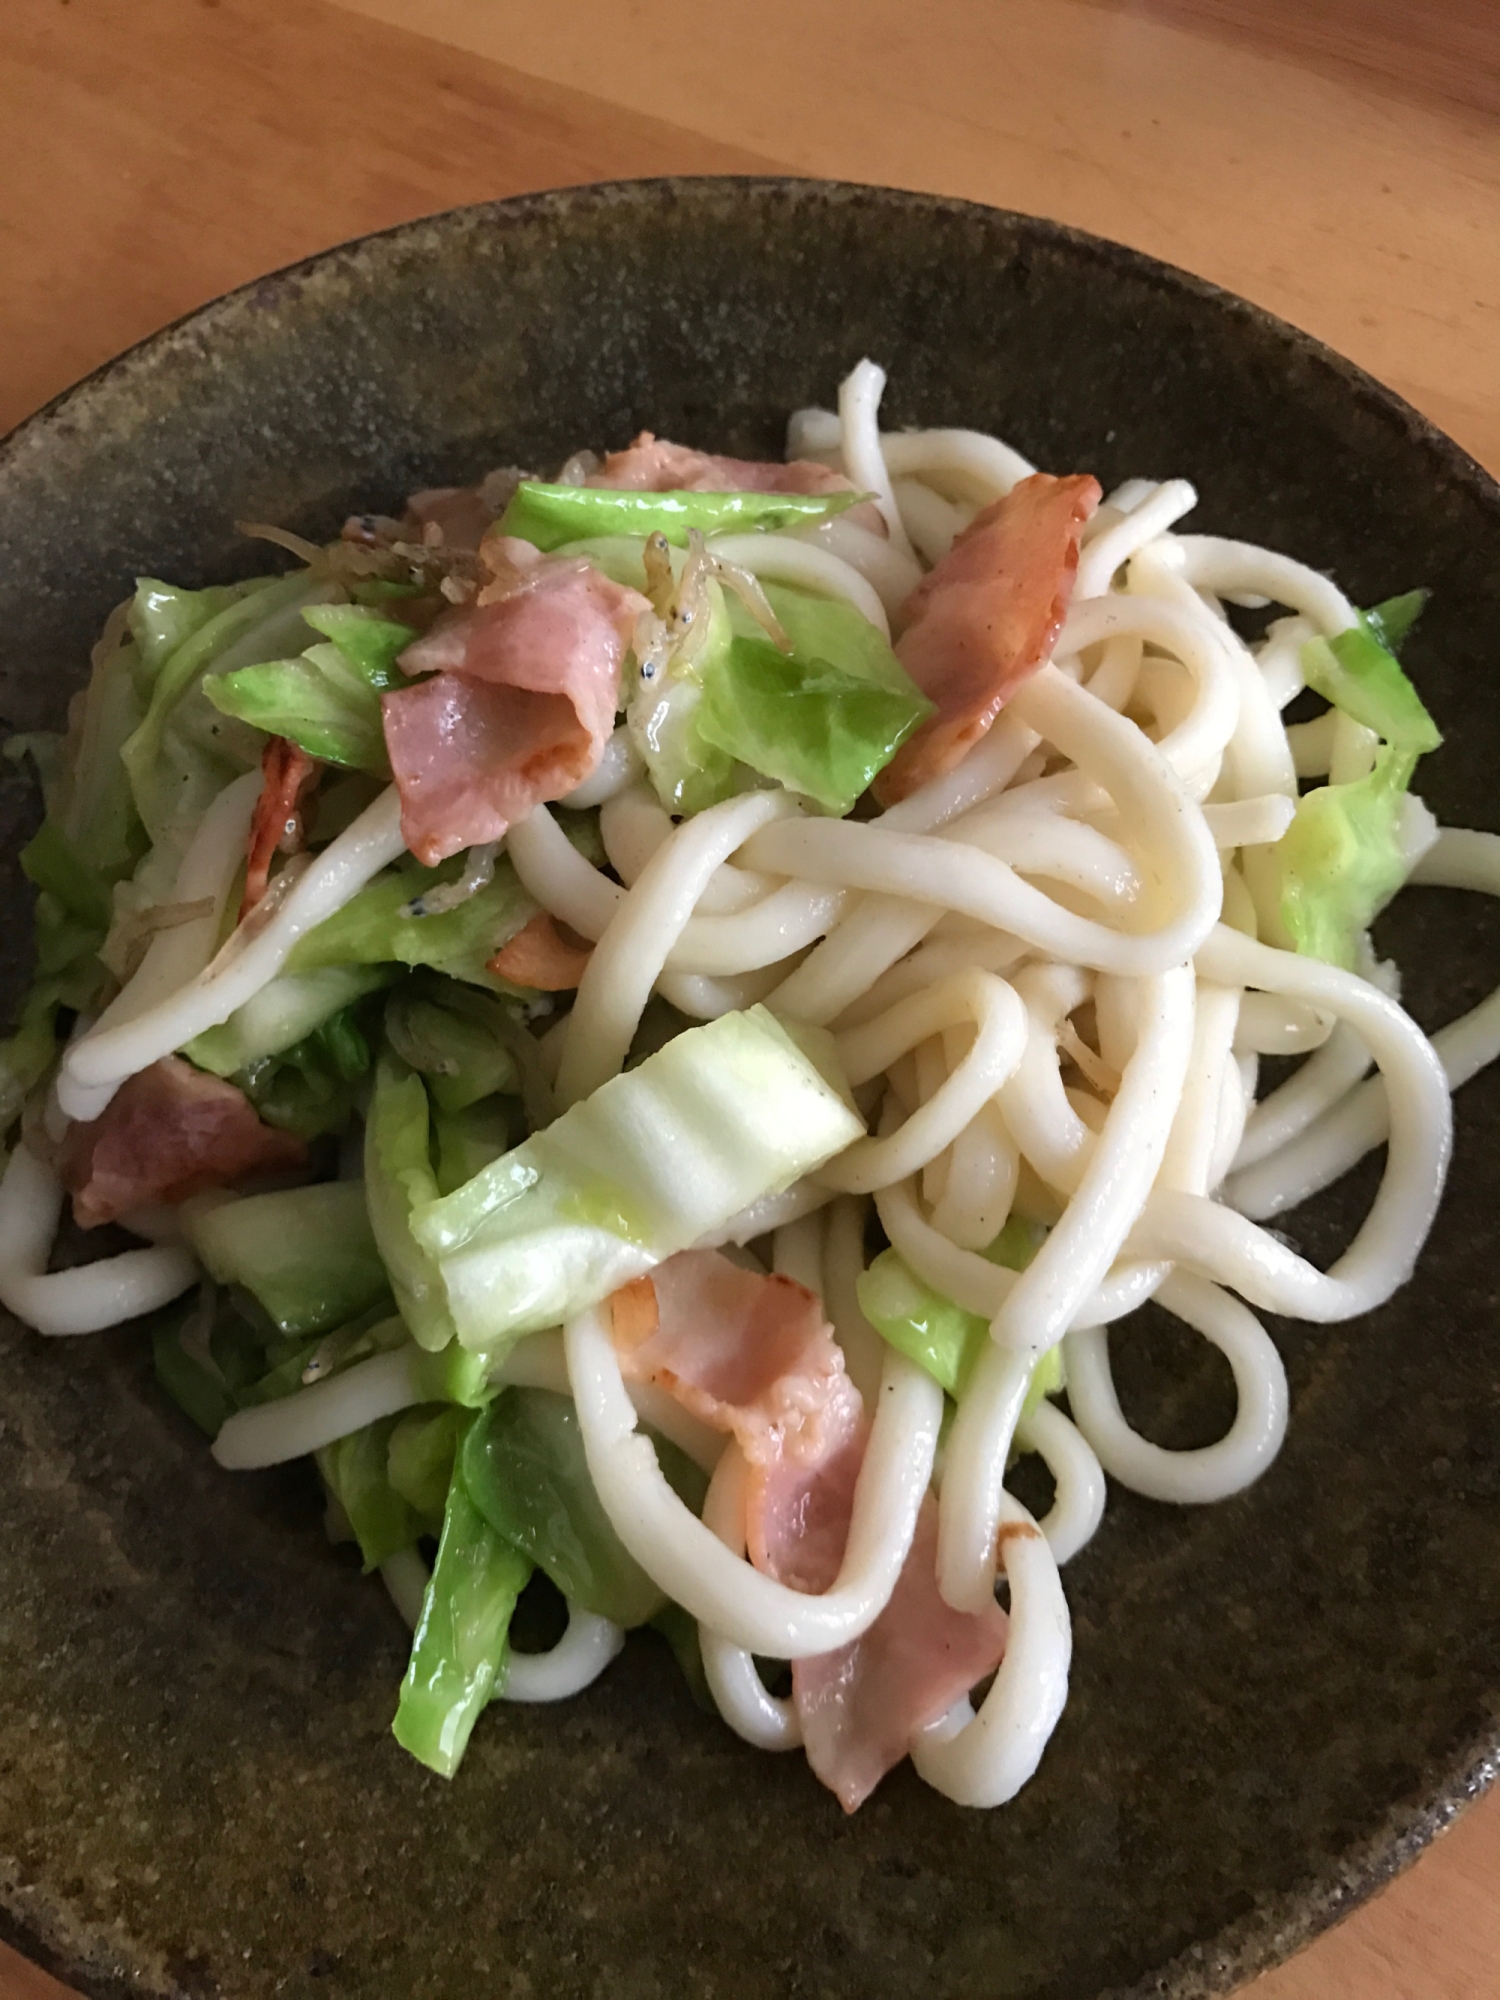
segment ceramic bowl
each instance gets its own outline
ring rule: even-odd
[[[1343,1326],[1272,1325],[1290,1376],[1293,1421],[1281,1459],[1252,1491],[1213,1509],[1173,1510],[1114,1491],[1102,1530],[1065,1573],[1076,1644],[1070,1705],[1034,1781],[1003,1811],[960,1811],[901,1769],[849,1820],[798,1759],[757,1755],[693,1705],[664,1648],[641,1637],[593,1690],[561,1708],[493,1710],[452,1785],[404,1757],[388,1732],[406,1641],[385,1593],[328,1546],[307,1469],[230,1477],[157,1390],[139,1331],[51,1342],[5,1326],[0,1435],[0,1927],[90,1994],[351,2000],[710,2000],[928,2000],[1179,2000],[1225,1990],[1293,1949],[1396,1871],[1491,1775],[1500,1684],[1500,1370],[1495,1361],[1500,1082],[1487,1077],[1463,1091],[1451,1189],[1414,1282],[1376,1316]],[[140,571],[200,583],[265,565],[232,524],[251,517],[326,535],[352,504],[388,509],[410,488],[625,441],[641,426],[712,449],[779,454],[788,410],[830,397],[861,354],[890,370],[886,420],[996,430],[1046,468],[1194,480],[1202,527],[1293,551],[1366,603],[1421,582],[1436,592],[1408,660],[1448,738],[1421,781],[1442,818],[1494,826],[1500,750],[1500,491],[1456,447],[1358,370],[1250,305],[1129,251],[1035,219],[908,193],[791,181],[706,179],[584,187],[455,212],[363,240],[251,285],[147,341],[39,414],[0,447],[0,713],[13,728],[59,723],[102,619]],[[1387,922],[1416,1014],[1431,1025],[1486,991],[1500,965],[1500,921],[1477,899],[1421,890]],[[1204,1442],[1228,1419],[1227,1373],[1214,1352],[1146,1321],[1114,1339],[1126,1408],[1162,1442]],[[11,775],[0,795],[4,998],[24,979],[29,897],[14,860],[37,806]],[[1370,1198],[1372,1165],[1286,1224],[1310,1255],[1330,1257]]]

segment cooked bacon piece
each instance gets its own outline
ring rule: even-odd
[[[303,846],[302,803],[320,768],[319,763],[289,739],[277,736],[269,739],[262,754],[263,785],[251,823],[244,893],[239,912],[241,922],[267,892],[271,859],[277,851],[295,853]]]
[[[841,1565],[869,1431],[862,1406],[816,1296],[788,1278],[748,1272],[714,1251],[682,1252],[612,1295],[612,1338],[626,1379],[656,1382],[707,1425],[733,1433],[752,1469],[745,1524],[748,1553],[757,1568],[798,1590],[821,1593],[832,1585]],[[851,1813],[906,1753],[915,1730],[936,1719],[998,1664],[1004,1650],[1007,1620],[997,1604],[976,1615],[956,1613],[939,1598],[936,1581],[937,1509],[929,1496],[923,1503],[914,1540],[889,1604],[863,1638],[838,1651],[793,1663],[793,1687],[809,1763]]]
[[[485,545],[492,568],[505,567],[475,604],[442,618],[400,657],[406,673],[434,672],[436,678],[382,695],[385,738],[402,806],[403,832],[408,848],[429,866],[470,845],[497,840],[539,802],[565,795],[595,769],[614,724],[623,659],[647,600],[582,561],[542,559],[530,546],[490,537]]]
[[[888,807],[957,765],[989,728],[1012,693],[1050,657],[1070,602],[1082,529],[1099,503],[1102,489],[1091,475],[1054,476],[1039,473],[1022,480],[1011,493],[982,511],[911,594],[899,616],[898,659],[938,709],[904,745],[874,783],[877,800]]]
[[[940,1596],[936,1581],[938,1510],[930,1495],[923,1501],[913,1542],[890,1601],[868,1632],[846,1648],[793,1663],[793,1688],[808,1762],[851,1814],[907,1752],[915,1732],[939,1717],[999,1665],[1006,1644],[1007,1618],[997,1603],[977,1615],[954,1611]],[[834,1575],[842,1555],[842,1537],[832,1564]]]
[[[751,1468],[746,1537],[752,1562],[769,1567],[769,1535],[788,1557],[785,1523],[800,1507],[806,1512],[809,1488],[851,1440],[864,1438],[863,1406],[817,1296],[787,1277],[749,1272],[715,1251],[687,1251],[674,1256],[614,1296],[614,1338],[626,1379],[658,1382],[702,1422],[736,1437]],[[654,1321],[643,1288],[649,1285],[655,1295]]]
[[[851,482],[843,475],[812,461],[754,461],[709,454],[662,439],[643,430],[628,448],[608,455],[599,470],[586,478],[585,485],[637,491],[772,492],[814,495],[851,491]]]
[[[60,1175],[73,1196],[73,1214],[80,1227],[91,1228],[148,1205],[177,1203],[205,1189],[230,1185],[252,1173],[290,1170],[306,1163],[306,1148],[300,1139],[262,1123],[242,1091],[172,1055],[127,1079],[98,1120],[69,1127],[61,1152]]]
[[[538,913],[485,963],[487,970],[516,984],[541,991],[563,991],[577,988],[591,955],[591,947],[571,944],[561,934],[553,917],[546,911]]]
[[[422,490],[410,496],[402,528],[407,539],[442,548],[475,550],[494,519],[494,513],[481,487],[452,487]]]

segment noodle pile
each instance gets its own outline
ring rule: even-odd
[[[510,830],[503,847],[534,903],[593,948],[571,1009],[542,1024],[538,1056],[561,1109],[619,1076],[653,995],[698,1022],[763,1003],[779,1019],[828,1031],[869,1131],[824,1167],[743,1215],[722,1235],[818,1293],[874,1420],[838,1578],[823,1592],[793,1590],[746,1561],[744,1454],[624,1377],[603,1304],[513,1347],[494,1376],[572,1397],[597,1498],[635,1561],[697,1620],[710,1690],[728,1726],[765,1750],[799,1742],[796,1707],[768,1690],[754,1659],[803,1660],[855,1641],[890,1598],[929,1487],[938,1493],[937,1584],[948,1606],[974,1612],[1009,1584],[1009,1642],[991,1686],[917,1731],[909,1750],[920,1776],[959,1804],[998,1806],[1031,1777],[1065,1705],[1072,1636],[1059,1572],[1098,1528],[1109,1478],[1156,1500],[1192,1506],[1225,1499],[1267,1471],[1288,1426],[1287,1378],[1258,1313],[1327,1322],[1369,1313],[1409,1279],[1438,1204],[1451,1147],[1450,1092],[1500,1052],[1500,996],[1428,1040],[1397,1002],[1398,971],[1364,947],[1358,973],[1267,941],[1266,864],[1309,778],[1356,779],[1374,766],[1374,736],[1339,712],[1288,726],[1305,642],[1350,631],[1359,615],[1330,579],[1280,553],[1179,531],[1197,496],[1186,482],[1132,480],[1108,497],[1085,529],[1074,594],[1056,649],[957,768],[867,818],[822,817],[779,787],[750,790],[678,822],[657,802],[622,729],[567,807],[597,809],[607,869],[582,853],[545,804]],[[838,517],[813,528],[716,538],[720,563],[847,601],[880,630],[973,516],[1032,470],[1009,446],[962,429],[880,434],[881,371],[865,362],[844,383],[837,410],[794,417],[789,454],[842,472],[880,508],[886,535]],[[152,934],[139,970],[65,1054],[49,1113],[53,1130],[99,1114],[121,1082],[243,1007],[283,967],[294,944],[405,852],[393,788],[318,853],[262,924],[209,957],[215,926],[187,920]],[[46,1270],[63,1193],[52,1169],[21,1143],[0,1187],[0,1299],[43,1333],[80,1333],[159,1307],[193,1278],[190,1253],[171,1240],[73,1271]],[[1111,1372],[1109,1328],[1152,1300],[1221,1351],[1233,1372],[1238,1412],[1217,1444],[1176,1452],[1151,1443],[1123,1415]],[[415,1350],[406,1347],[229,1419],[215,1449],[225,1465],[262,1464],[317,1448],[423,1397]],[[948,1426],[933,1377],[878,1337],[859,1303],[876,1225],[916,1279],[991,1327]],[[1389,1149],[1375,1202],[1349,1247],[1324,1273],[1266,1225],[1384,1142]],[[185,911],[222,909],[235,881],[259,781],[242,778],[212,802],[182,862],[172,896]],[[512,1658],[505,1699],[552,1701],[589,1685],[623,1643],[617,1625],[576,1607],[553,1653]],[[1500,891],[1500,839],[1442,828],[1411,799],[1401,823],[1411,882]],[[695,1455],[711,1478],[700,1516],[668,1484],[642,1417]],[[1016,1453],[1040,1455],[1057,1495],[1039,1523],[1006,1488]],[[1022,1271],[982,1255],[1014,1216],[1046,1233]],[[427,1577],[408,1551],[385,1564],[392,1596],[414,1620]],[[1027,1392],[1053,1350],[1061,1351],[1068,1406]],[[1287,1082],[1256,1098],[1262,1056],[1307,1055]],[[1270,606],[1266,637],[1247,644],[1227,612]]]

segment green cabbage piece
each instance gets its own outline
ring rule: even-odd
[[[303,622],[326,635],[326,643],[312,645],[296,658],[271,660],[205,676],[203,693],[218,710],[269,734],[286,737],[322,761],[388,776],[390,769],[384,738],[380,698],[385,689],[406,684],[395,659],[417,637],[416,631],[372,609],[353,605],[317,605],[304,610]]]
[[[194,591],[151,578],[139,578],[128,615],[128,626],[137,648],[136,672],[144,693],[148,691],[168,659],[211,620],[241,600],[258,592],[273,579],[261,577],[226,586],[212,586]]]
[[[21,867],[36,887],[33,982],[20,1007],[17,1032],[0,1046],[0,1131],[9,1126],[55,1056],[57,1010],[93,1011],[102,999],[107,972],[99,957],[111,920],[113,886],[132,873],[147,845],[121,760],[122,747],[141,719],[134,681],[135,644],[115,644],[108,636],[96,649],[88,686],[72,703],[66,742],[49,737],[13,739],[7,751],[31,749],[44,773],[46,816],[37,834],[20,853]]]
[[[526,1137],[526,1125],[519,1100],[508,1096],[487,1097],[459,1112],[447,1113],[434,1106],[432,1122],[436,1144],[438,1192],[444,1196],[457,1190]]]
[[[699,725],[703,712],[705,677],[717,674],[733,643],[733,628],[720,585],[708,584],[709,625],[704,641],[691,659],[674,655],[649,682],[637,675],[627,703],[626,722],[660,803],[672,814],[689,816],[729,797],[742,787],[742,774],[736,772],[733,758],[704,736]]]
[[[301,571],[285,577],[259,579],[242,587],[197,624],[141,679],[146,711],[120,752],[140,819],[154,843],[194,825],[227,782],[258,765],[262,746],[259,733],[220,712],[207,697],[203,683],[208,671],[225,672],[299,651],[310,639],[303,612],[335,594],[337,587]],[[167,587],[151,581],[138,588],[158,597]]]
[[[1351,628],[1331,639],[1314,638],[1300,649],[1306,683],[1343,713],[1413,757],[1435,750],[1442,741],[1440,732],[1394,654],[1380,643],[1366,624]]]
[[[387,1452],[387,1472],[391,1485],[416,1513],[426,1533],[439,1534],[457,1454],[470,1422],[468,1411],[449,1405],[421,1405],[400,1415],[390,1433]]]
[[[466,857],[459,854],[432,870],[410,860],[377,877],[334,914],[305,934],[290,952],[285,970],[296,974],[328,966],[391,964],[432,967],[467,983],[507,992],[516,990],[485,970],[485,962],[537,912],[538,906],[523,889],[507,856],[497,858],[493,879],[452,910],[418,917],[404,912],[427,889],[456,880],[466,866]]]
[[[1378,751],[1373,771],[1358,781],[1322,786],[1302,796],[1290,826],[1274,849],[1279,867],[1281,920],[1296,951],[1351,970],[1358,970],[1361,935],[1405,881],[1407,865],[1400,837],[1405,797],[1416,759],[1412,753],[1387,743]]]
[[[308,1139],[344,1129],[358,1107],[373,1059],[368,1012],[358,1001],[329,1016],[297,1041],[277,1053],[255,1058],[231,1074],[231,1079],[245,1094],[265,1122]]]
[[[395,1553],[412,1546],[432,1526],[390,1480],[389,1449],[401,1416],[391,1416],[379,1420],[318,1450],[314,1455],[323,1480],[339,1502],[358,1543],[367,1574]]]
[[[385,1298],[347,1324],[309,1338],[301,1335],[277,1336],[264,1345],[247,1370],[237,1359],[223,1369],[234,1381],[233,1397],[236,1408],[252,1407],[298,1393],[305,1386],[304,1377],[310,1364],[316,1364],[316,1379],[325,1379],[377,1354],[408,1345],[409,1338],[402,1320],[389,1312],[390,1301]]]
[[[775,584],[764,585],[766,597],[791,646],[786,653],[773,643],[744,606],[712,583],[709,633],[694,659],[668,662],[651,683],[637,682],[626,718],[660,801],[672,813],[691,814],[744,788],[752,772],[806,796],[831,813],[843,816],[932,710],[876,627],[847,602]]]
[[[341,964],[277,976],[222,1023],[199,1034],[182,1051],[197,1066],[220,1076],[232,1076],[264,1058],[287,1055],[332,1020],[345,1025],[332,1031],[339,1058],[347,1052],[358,1058],[364,1037],[353,1043],[349,1037],[357,1033],[350,1007],[361,998],[386,986],[395,975],[392,969],[356,964]],[[367,1046],[352,1073],[360,1075],[370,1066]]]
[[[1431,590],[1420,588],[1386,600],[1362,613],[1362,622],[1377,642],[1393,654],[1397,653],[1430,600]]]
[[[362,1182],[341,1181],[237,1198],[196,1197],[180,1210],[191,1245],[210,1274],[220,1283],[242,1287],[253,1296],[281,1335],[308,1335],[346,1324],[387,1295],[388,1282],[371,1226]]]
[[[1419,757],[1440,745],[1440,733],[1392,650],[1406,636],[1426,602],[1427,592],[1412,592],[1378,606],[1333,640],[1314,639],[1302,647],[1305,680],[1338,710],[1383,738],[1371,772],[1359,780],[1320,786],[1302,796],[1288,830],[1272,850],[1278,894],[1276,914],[1293,949],[1351,970],[1359,968],[1361,936],[1406,879],[1407,861],[1401,837],[1406,795]]]
[[[540,1390],[505,1391],[469,1429],[462,1450],[463,1481],[471,1498],[490,1523],[577,1605],[627,1628],[646,1623],[665,1606],[666,1597],[620,1542],[589,1477],[575,1406],[570,1398]],[[698,1505],[706,1482],[698,1476]]]
[[[868,496],[853,491],[816,495],[763,492],[649,492],[526,482],[520,483],[497,525],[497,532],[520,537],[549,552],[584,538],[626,535],[644,537],[660,531],[673,546],[687,546],[689,531],[696,529],[708,536],[725,533],[781,530],[814,524],[832,518]]]
[[[417,978],[392,995],[385,1012],[386,1038],[392,1050],[424,1079],[436,1110],[453,1115],[500,1091],[513,1092],[518,1086],[517,1064],[505,1037],[507,1003],[499,998],[469,990],[450,980]]]
[[[444,1777],[452,1777],[462,1759],[475,1722],[504,1676],[511,1616],[533,1567],[526,1557],[492,1527],[470,1497],[458,1467],[449,1487],[440,1542],[400,1693],[393,1730],[398,1742],[422,1763]]]
[[[676,1251],[690,1246],[760,1197],[785,1188],[860,1137],[863,1125],[834,1087],[765,1007],[756,1007],[689,1030],[602,1087],[452,1194],[416,1208],[410,1222],[417,1242],[439,1262],[460,1341],[477,1349],[499,1349],[526,1333],[564,1321]]]
[[[924,1368],[950,1396],[960,1396],[989,1337],[989,1321],[957,1305],[919,1277],[894,1248],[881,1252],[858,1280],[857,1292],[863,1314],[887,1342]],[[1018,1271],[1025,1268],[1037,1251],[1043,1232],[1013,1215],[985,1254],[992,1261]],[[1061,1350],[1053,1348],[1038,1364],[1026,1403],[1028,1411],[1043,1395],[1057,1393],[1063,1386]]]
[[[412,1214],[439,1198],[430,1156],[428,1099],[421,1078],[388,1055],[379,1061],[365,1128],[365,1185],[369,1222],[400,1310],[416,1342],[434,1352],[453,1340],[455,1330],[438,1265],[412,1232]]]
[[[829,813],[844,816],[934,707],[914,685],[879,631],[848,603],[769,585],[765,593],[792,646],[787,654],[771,643],[738,600],[729,606],[734,635],[724,657],[704,677],[703,701],[695,719],[699,736],[734,760],[817,802]]]
[[[197,1321],[201,1310],[198,1291],[166,1308],[153,1322],[151,1334],[154,1373],[159,1386],[206,1436],[213,1438],[237,1404],[222,1371],[205,1345],[197,1352],[184,1345],[184,1337]]]

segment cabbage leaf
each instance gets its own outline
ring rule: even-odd
[[[584,538],[662,534],[672,546],[686,547],[691,529],[707,535],[753,531],[776,531],[808,526],[833,518],[867,496],[854,491],[812,495],[770,492],[639,491],[524,481],[517,487],[495,531],[527,540],[547,553]]]
[[[518,1596],[529,1579],[532,1565],[506,1538],[497,1533],[471,1499],[458,1466],[449,1486],[438,1552],[415,1633],[409,1665],[401,1687],[393,1733],[406,1750],[441,1776],[451,1777],[460,1764],[477,1718],[504,1678],[510,1623]]]
[[[613,1079],[451,1194],[414,1209],[414,1237],[439,1263],[461,1342],[477,1349],[503,1348],[525,1333],[557,1324],[727,1222],[745,1206],[812,1171],[860,1136],[864,1127],[837,1091],[769,1011],[758,1007],[687,1030],[634,1068]]]

